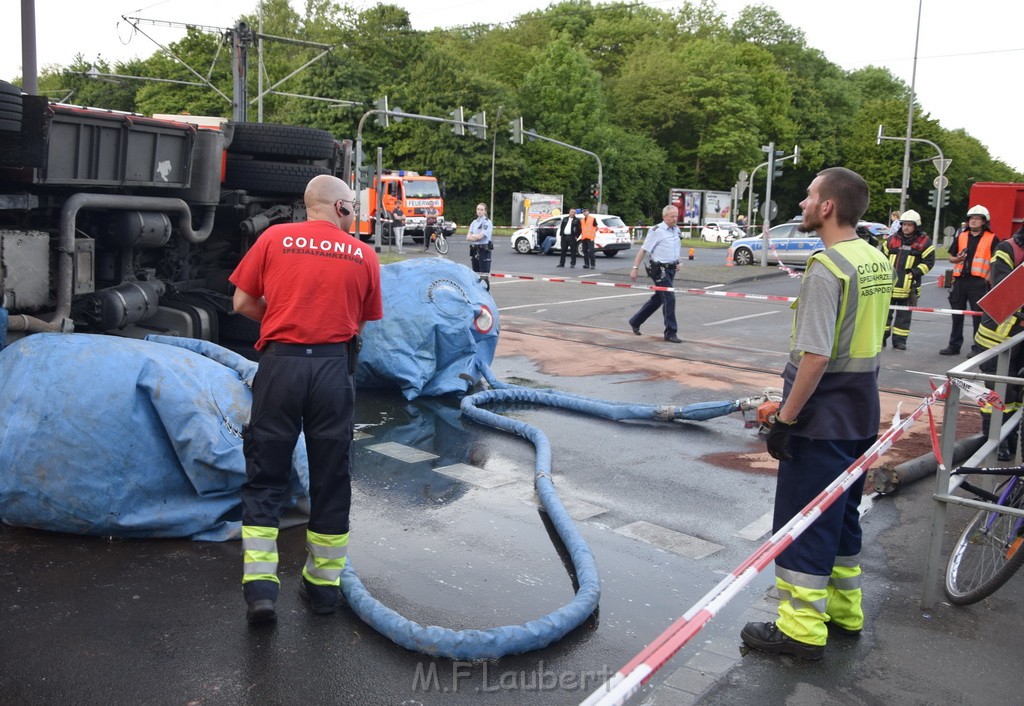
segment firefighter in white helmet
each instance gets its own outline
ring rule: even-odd
[[[920,214],[913,210],[907,210],[900,216],[900,229],[882,242],[882,252],[888,257],[893,269],[893,282],[892,305],[916,307],[920,294],[922,277],[934,267],[935,250],[930,237],[922,232]],[[910,331],[912,312],[908,310],[896,311],[889,309],[882,345],[892,336],[892,347],[896,350],[905,350]]]
[[[949,296],[949,303],[953,309],[979,311],[978,302],[990,289],[989,276],[993,252],[997,239],[989,225],[989,210],[981,205],[974,205],[967,213],[968,228],[957,236],[949,248],[949,261],[954,264],[952,285]],[[942,355],[959,355],[963,342],[964,315],[952,315],[951,330],[947,347],[938,352]],[[972,315],[974,335],[977,335],[980,319]],[[975,355],[983,349],[973,343],[971,355]]]

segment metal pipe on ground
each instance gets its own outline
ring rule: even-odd
[[[902,463],[894,467],[884,466],[868,470],[866,484],[881,496],[894,493],[904,486],[926,477],[933,477],[937,469],[937,459],[931,452]],[[985,437],[980,434],[956,441],[954,448],[953,466],[960,464],[976,452],[985,441]]]

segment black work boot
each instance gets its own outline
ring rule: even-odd
[[[275,601],[268,599],[260,599],[248,603],[247,616],[247,620],[250,625],[258,625],[276,622],[276,610]]]
[[[339,586],[324,586],[312,584],[303,576],[300,586],[300,596],[308,605],[311,611],[317,615],[329,615],[335,613],[339,607],[341,595]]]
[[[802,659],[815,661],[822,659],[825,651],[825,646],[812,645],[795,640],[781,632],[774,622],[750,622],[741,630],[741,637],[744,643],[754,649],[768,653],[794,656]]]
[[[1014,454],[1010,451],[1008,440],[1004,438],[1000,443],[997,453],[997,460],[1003,462],[1011,460]]]

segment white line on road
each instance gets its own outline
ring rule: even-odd
[[[703,288],[706,290],[714,289],[726,286],[723,284],[713,284],[715,285],[710,285]]]
[[[773,311],[769,311],[727,319],[713,322],[708,322],[701,325],[705,326],[715,326],[758,317],[768,315],[780,313],[779,309]]]
[[[754,541],[770,532],[772,526],[773,512],[766,513],[756,520],[737,532],[733,535],[740,538]]]

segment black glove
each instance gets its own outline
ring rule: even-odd
[[[772,415],[771,422],[772,423],[766,438],[766,443],[768,452],[774,459],[782,461],[792,461],[793,457],[789,450],[790,438],[791,430],[796,421],[788,422],[784,422],[778,419],[776,415]]]

